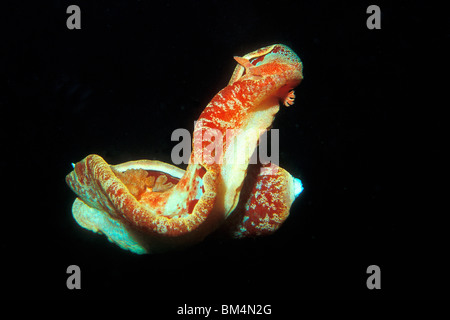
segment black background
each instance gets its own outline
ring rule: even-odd
[[[440,16],[441,9],[432,3],[412,1],[275,1],[79,1],[13,2],[2,5],[3,22],[1,76],[2,143],[2,208],[1,213],[2,289],[14,298],[115,298],[146,299],[157,308],[155,300],[204,301],[273,301],[306,298],[448,298],[448,237],[446,215],[443,161],[445,118],[440,112],[448,108],[448,101],[436,98],[448,82],[444,67],[449,34],[440,24],[449,19]],[[223,241],[209,239],[184,251],[139,256],[122,250],[105,239],[79,227],[71,216],[71,206],[75,197],[63,179],[72,170],[71,164],[94,152],[111,164],[140,159],[156,159],[170,163],[170,151],[176,143],[169,140],[175,128],[193,129],[193,123],[213,96],[227,84],[235,65],[234,57],[273,43],[287,44],[300,56],[304,65],[304,80],[297,89],[295,106],[281,109],[273,126],[280,129],[280,165],[303,181],[305,190],[293,204],[290,217],[277,233],[267,238]],[[74,263],[82,270],[82,290],[66,289],[66,268]],[[66,29],[66,7],[72,3],[81,6],[81,30]],[[366,268],[373,263],[381,268],[381,290],[366,289]],[[382,14],[382,30],[367,30],[368,5],[379,4]]]

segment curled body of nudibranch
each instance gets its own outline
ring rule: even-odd
[[[302,64],[297,55],[284,45],[272,45],[234,59],[239,63],[227,87],[217,93],[202,113],[194,128],[193,149],[189,165],[185,171],[165,163],[147,160],[129,162],[114,166],[108,165],[100,156],[91,155],[76,164],[65,180],[78,196],[72,210],[76,221],[82,226],[92,231],[104,233],[110,240],[123,248],[138,253],[156,252],[187,245],[197,242],[220,227],[233,237],[240,237],[267,234],[276,230],[288,216],[290,207],[295,198],[301,191],[301,183],[284,170],[272,164],[261,167],[251,178],[247,173],[251,153],[247,153],[240,161],[234,161],[232,155],[256,148],[260,134],[271,126],[280,104],[291,105],[294,99],[293,90],[302,80]],[[208,138],[213,133],[217,133],[216,137],[221,137],[222,153],[211,156],[211,146],[219,143]]]

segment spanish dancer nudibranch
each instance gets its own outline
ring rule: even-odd
[[[281,103],[287,107],[293,104],[295,96],[293,89],[303,80],[301,59],[286,45],[274,44],[235,58],[238,64],[227,86],[214,96],[201,114],[195,125],[192,144],[193,148],[187,169],[183,170],[167,163],[151,160],[132,161],[116,165],[110,165],[98,155],[90,155],[74,165],[74,169],[66,178],[67,184],[77,195],[72,207],[73,216],[79,225],[89,230],[106,235],[110,241],[137,254],[154,253],[182,247],[200,242],[208,235],[216,231],[233,238],[251,237],[270,234],[277,230],[288,217],[291,205],[303,188],[300,180],[292,177],[288,172],[273,163],[250,165],[251,152],[243,152],[257,147],[261,133],[270,128]],[[211,146],[221,142],[221,153],[211,152]],[[232,155],[238,153],[244,155],[242,161],[233,161]],[[222,137],[223,141],[211,141],[211,132],[217,137]]]

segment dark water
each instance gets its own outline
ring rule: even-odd
[[[378,2],[382,12],[382,30],[367,30],[366,25],[368,1],[349,2],[305,1],[251,1],[166,2],[158,5],[143,1],[78,1],[82,14],[81,30],[66,29],[67,0],[4,6],[8,28],[3,30],[2,87],[7,89],[0,99],[2,110],[2,197],[2,287],[11,297],[48,298],[114,297],[119,298],[170,299],[213,299],[221,303],[230,298],[274,303],[276,299],[325,298],[389,298],[444,297],[448,264],[445,259],[449,239],[444,218],[448,210],[441,207],[444,191],[439,185],[441,177],[444,119],[439,113],[443,105],[433,100],[443,83],[429,73],[439,71],[449,33],[440,27],[439,10],[415,1]],[[276,234],[267,238],[227,241],[209,240],[180,252],[140,256],[122,250],[102,237],[80,228],[71,217],[71,205],[75,197],[63,179],[72,170],[71,164],[94,152],[112,164],[139,159],[156,159],[170,163],[170,153],[175,143],[169,140],[175,128],[193,129],[193,123],[213,96],[227,84],[236,62],[231,58],[273,43],[285,43],[299,55],[304,65],[304,80],[296,90],[296,105],[280,110],[273,127],[280,129],[280,165],[303,182],[305,190],[292,206],[290,217]],[[82,290],[66,289],[67,266],[76,264],[82,269]],[[381,290],[367,290],[367,266],[378,265],[381,269]]]

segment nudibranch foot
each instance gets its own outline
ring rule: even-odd
[[[72,210],[74,218],[79,225],[88,230],[105,235],[109,241],[114,243],[123,249],[131,251],[138,254],[144,254],[149,252],[145,247],[144,239],[138,234],[140,233],[120,220],[112,217],[106,212],[93,208],[88,205],[82,200],[77,197],[73,204]]]
[[[250,165],[239,202],[232,215],[225,222],[217,233],[233,238],[255,237],[271,234],[277,230],[288,217],[291,205],[301,192],[303,188],[300,180],[291,176],[287,171],[273,164],[263,165]],[[152,253],[175,249],[203,239],[204,235],[197,239],[182,235],[178,237],[174,236],[165,237],[163,233],[158,235],[143,228],[134,228],[132,223],[120,215],[115,214],[116,210],[109,207],[116,201],[106,194],[95,195],[91,194],[89,199],[81,192],[81,197],[85,199],[77,198],[72,207],[73,216],[79,225],[88,230],[105,235],[111,242],[115,243],[120,247],[138,254]],[[142,160],[133,161],[109,167],[115,175],[121,177],[138,172],[142,178],[143,172],[149,172],[155,179],[141,178],[139,182],[144,184],[146,180],[155,181],[165,176],[164,181],[170,180],[170,184],[176,185],[184,174],[184,170],[172,166],[158,161]],[[82,186],[77,181],[87,181],[87,176],[75,178],[73,174],[67,177],[67,181],[74,189],[81,190]],[[121,182],[125,184],[128,192],[140,202],[145,203],[145,199],[130,190],[137,188],[127,178],[123,181],[117,178]],[[106,163],[100,156],[88,156],[100,165]],[[101,184],[100,180],[91,178],[89,180]],[[180,214],[174,215],[174,219],[180,219]],[[104,172],[99,171],[100,175],[105,176]],[[155,189],[156,183],[149,187]],[[168,190],[166,186],[164,191],[154,191],[163,192]],[[80,164],[77,164],[80,172]],[[90,200],[90,204],[85,202]],[[111,177],[107,180],[115,178]]]

